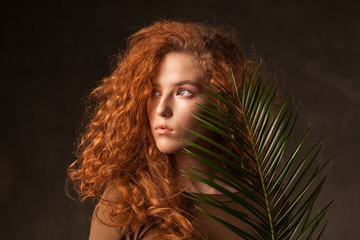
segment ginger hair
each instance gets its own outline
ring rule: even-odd
[[[68,167],[68,177],[83,200],[90,197],[101,198],[100,203],[109,210],[112,226],[118,226],[124,234],[131,233],[137,227],[150,222],[156,224],[161,230],[157,239],[199,239],[198,229],[191,222],[191,217],[183,210],[184,202],[181,196],[182,191],[175,178],[176,174],[175,166],[169,157],[158,150],[150,130],[146,109],[147,101],[152,91],[152,80],[156,77],[162,57],[170,52],[186,52],[198,56],[201,67],[209,81],[215,79],[223,84],[227,89],[231,89],[230,67],[233,71],[235,78],[240,82],[244,73],[248,74],[260,65],[246,56],[239,43],[236,35],[232,29],[215,27],[204,24],[162,20],[140,30],[129,38],[127,48],[123,53],[119,54],[116,68],[109,77],[104,78],[100,84],[90,95],[95,107],[92,117],[85,130],[78,146],[77,160]],[[117,195],[110,200],[103,196],[109,191],[115,191]]]

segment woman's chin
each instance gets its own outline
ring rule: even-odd
[[[182,150],[184,146],[174,146],[164,145],[166,146],[162,145],[157,145],[158,148],[160,152],[167,154],[176,154],[176,153],[181,151]]]

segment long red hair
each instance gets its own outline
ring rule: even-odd
[[[230,68],[234,71],[235,79],[240,81],[244,72],[248,74],[258,65],[248,59],[240,48],[236,35],[229,29],[218,28],[202,24],[161,20],[148,27],[142,29],[129,38],[127,50],[123,54],[119,54],[116,68],[110,76],[104,79],[101,83],[90,95],[95,102],[95,110],[78,146],[77,160],[68,169],[68,176],[83,199],[91,197],[101,197],[106,189],[112,188],[117,191],[116,199],[108,200],[104,198],[99,202],[107,206],[112,220],[111,224],[120,227],[124,233],[129,233],[140,225],[150,222],[156,223],[161,230],[161,235],[156,239],[198,239],[197,229],[190,222],[191,217],[182,210],[182,204],[181,191],[175,179],[176,169],[169,157],[159,151],[156,146],[149,125],[146,110],[146,103],[152,91],[152,80],[156,77],[160,62],[165,54],[175,51],[192,53],[199,57],[201,66],[208,79],[215,79],[223,84],[227,89],[231,89]]]

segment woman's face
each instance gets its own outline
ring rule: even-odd
[[[200,68],[198,58],[194,55],[186,53],[172,52],[165,55],[161,63],[158,76],[154,79],[152,96],[148,99],[147,108],[147,112],[152,133],[158,148],[161,152],[169,154],[175,154],[185,147],[182,138],[194,142],[199,142],[199,138],[187,131],[186,128],[194,130],[199,133],[206,135],[206,130],[201,128],[195,124],[192,116],[192,112],[200,111],[195,107],[195,103],[204,104],[204,100],[199,97],[204,96],[203,89],[204,79],[204,75]]]

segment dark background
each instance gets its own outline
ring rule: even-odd
[[[126,38],[140,28],[159,18],[166,18],[208,22],[212,24],[228,24],[236,28],[247,46],[252,46],[261,54],[273,60],[284,74],[286,91],[293,89],[298,99],[302,99],[297,131],[301,132],[313,122],[318,122],[313,135],[315,139],[320,136],[324,136],[323,160],[335,152],[335,156],[330,164],[328,180],[320,200],[320,204],[334,198],[335,201],[327,215],[329,222],[324,239],[357,239],[360,234],[359,221],[359,166],[358,147],[360,143],[359,125],[360,121],[360,5],[358,1],[334,1],[328,0],[306,1],[225,0],[221,1],[207,0],[178,1],[135,1],[131,3],[98,1],[14,1],[1,6],[1,92],[2,106],[1,113],[0,178],[1,205],[2,209],[0,239],[87,239],[92,203],[80,204],[69,199],[64,192],[67,166],[75,159],[73,155],[84,108],[82,100],[101,78],[109,74],[111,57],[124,47]]]

